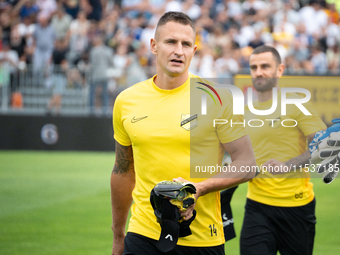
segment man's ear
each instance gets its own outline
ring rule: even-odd
[[[150,47],[152,54],[157,55],[157,42],[153,37],[150,41]]]
[[[286,67],[282,64],[280,64],[277,69],[277,78],[279,78],[283,75],[285,68]]]
[[[197,45],[194,45],[194,55],[196,53],[197,49]]]

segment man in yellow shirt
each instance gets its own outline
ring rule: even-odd
[[[191,178],[191,164],[196,161],[198,166],[204,164],[221,165],[224,150],[228,151],[233,160],[232,166],[238,169],[244,165],[252,166],[256,164],[249,137],[243,127],[231,128],[225,125],[213,126],[213,118],[222,117],[237,120],[241,118],[232,114],[232,101],[230,92],[219,93],[224,107],[208,102],[209,115],[204,116],[197,112],[197,107],[190,105],[190,78],[201,79],[188,73],[188,67],[196,50],[195,41],[195,25],[187,15],[177,12],[168,12],[161,17],[156,28],[155,37],[150,43],[151,51],[156,57],[157,75],[150,79],[137,84],[122,92],[116,100],[113,112],[114,137],[116,141],[116,158],[111,177],[111,189],[113,244],[112,255],[133,254],[139,255],[162,254],[156,247],[161,231],[150,202],[150,192],[159,181],[184,180],[192,182],[196,188],[196,203],[190,206],[185,212],[181,211],[182,219],[186,221],[192,218],[194,208],[198,214],[190,226],[192,234],[178,239],[177,245],[170,254],[224,254],[224,239],[220,205],[220,190],[235,186],[252,178],[255,173],[243,173],[230,178],[228,174],[220,173],[215,176],[220,178]],[[127,235],[125,235],[125,227],[130,207],[131,207],[131,216]],[[202,131],[209,136],[203,136],[199,131]],[[202,90],[193,90],[200,94]]]
[[[316,132],[326,128],[326,127],[309,102],[302,105],[312,114],[307,116],[294,105],[287,105],[286,114],[281,114],[281,106],[280,102],[281,93],[277,80],[283,75],[284,69],[280,56],[276,49],[270,46],[265,45],[255,48],[250,57],[250,70],[253,84],[259,99],[252,104],[256,110],[265,110],[270,109],[273,103],[273,90],[278,92],[278,108],[269,115],[254,115],[247,106],[244,115],[246,121],[257,119],[265,123],[260,127],[247,127],[254,151],[257,164],[262,172],[248,183],[248,188],[246,208],[240,239],[241,255],[257,254],[276,255],[278,250],[282,255],[303,255],[312,254],[315,232],[315,201],[313,188],[308,171],[308,166],[310,154],[306,144],[312,140]],[[292,92],[288,98],[299,100],[301,96]],[[252,126],[258,125],[253,121]]]

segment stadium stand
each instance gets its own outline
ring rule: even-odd
[[[101,36],[106,46],[111,48],[113,53],[112,66],[107,67],[106,73],[109,102],[108,110],[110,110],[118,93],[137,82],[152,76],[155,72],[154,59],[150,52],[148,43],[153,35],[158,17],[166,11],[183,11],[195,20],[197,31],[196,43],[199,47],[190,67],[192,73],[209,78],[229,78],[239,73],[247,73],[249,55],[254,47],[264,44],[271,44],[277,48],[286,66],[286,74],[303,75],[340,75],[340,0],[334,0],[299,0],[247,0],[243,1],[231,0],[114,0],[93,1],[89,0],[7,0],[0,2],[0,113],[38,114],[76,114],[85,115],[106,113],[102,110],[103,102],[99,89],[95,90],[95,111],[90,111],[89,94],[93,67],[89,56],[96,37]]]

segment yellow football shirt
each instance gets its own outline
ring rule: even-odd
[[[254,151],[257,165],[263,169],[262,164],[271,159],[276,159],[285,162],[302,154],[307,148],[307,136],[321,130],[327,128],[318,115],[310,102],[303,104],[312,115],[305,115],[294,105],[287,105],[287,115],[281,115],[280,91],[278,94],[278,106],[275,112],[271,115],[261,116],[255,115],[251,113],[247,106],[245,110],[245,116],[246,121],[252,120],[247,127]],[[267,172],[263,172],[248,183],[248,190],[247,197],[255,201],[269,205],[287,207],[302,206],[312,201],[314,197],[313,185],[310,181],[310,175],[306,168],[302,168],[301,170],[297,167],[295,172],[294,170],[287,174],[273,175]],[[272,104],[272,100],[264,102],[254,101],[254,108],[260,110],[266,110],[271,108]],[[290,94],[289,98],[299,98],[298,94]],[[250,127],[253,126],[261,126],[262,122],[256,120],[263,120],[264,125],[261,127]]]
[[[196,176],[199,178],[191,178],[194,173],[190,173],[190,166],[196,162],[212,165],[221,164],[224,151],[221,143],[228,143],[246,135],[246,129],[242,127],[231,128],[227,125],[213,126],[212,119],[217,118],[224,118],[238,120],[242,118],[232,115],[232,98],[230,92],[225,91],[219,92],[224,106],[214,103],[210,97],[207,104],[208,111],[206,115],[201,115],[201,105],[190,100],[190,78],[200,78],[190,74],[189,80],[174,90],[163,90],[156,86],[153,81],[155,77],[135,85],[125,90],[117,97],[113,112],[114,139],[123,146],[132,145],[135,167],[136,184],[132,194],[134,202],[131,210],[132,214],[130,220],[128,231],[136,233],[157,240],[159,239],[161,227],[156,220],[153,209],[150,203],[150,192],[157,183],[161,181],[181,177],[189,181],[196,182],[204,180],[207,176]],[[214,192],[199,198],[196,204],[197,217],[190,225],[192,235],[180,238],[177,245],[202,247],[215,246],[224,243],[223,224],[222,224],[219,192]],[[194,87],[192,91],[196,93],[206,93]],[[193,116],[189,124],[184,121]]]

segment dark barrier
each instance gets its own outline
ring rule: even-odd
[[[55,117],[33,116],[0,116],[0,149],[13,150],[11,149],[19,150],[23,149],[28,150],[69,150],[102,151],[114,151],[114,143],[112,125],[112,119],[105,117]]]

